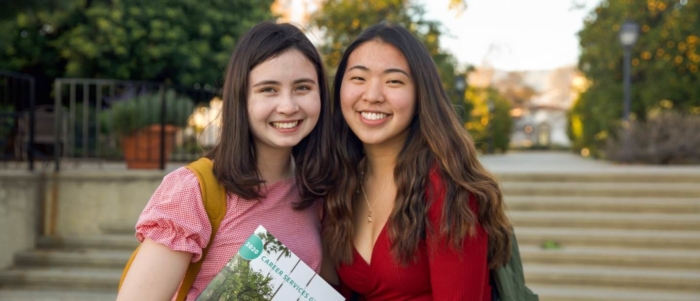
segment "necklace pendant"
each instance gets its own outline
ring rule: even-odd
[[[369,211],[367,219],[368,219],[368,223],[371,223],[372,221],[372,213],[373,212]]]

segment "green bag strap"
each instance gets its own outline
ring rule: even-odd
[[[194,173],[198,179],[201,191],[203,203],[212,227],[211,235],[207,246],[202,251],[201,259],[195,263],[190,263],[177,295],[176,301],[184,301],[200,270],[202,265],[226,212],[226,193],[224,188],[218,182],[213,173],[213,162],[207,158],[201,158],[196,161],[191,163],[186,167]]]
[[[539,297],[528,288],[525,283],[524,272],[518,244],[514,229],[511,228],[511,232],[509,236],[511,244],[511,256],[508,262],[503,266],[491,271],[492,280],[496,285],[495,290],[498,296],[492,296],[492,299],[502,301],[538,301]]]

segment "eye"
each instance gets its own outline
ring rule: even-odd
[[[302,91],[309,91],[313,89],[311,87],[306,85],[301,85],[303,86],[299,86],[295,89],[297,90]]]
[[[260,93],[273,93],[277,91],[272,87],[264,87],[259,90]]]
[[[389,84],[403,84],[403,81],[399,80],[390,80],[386,82]]]
[[[356,80],[360,81],[364,81],[365,79],[363,77],[357,76],[351,76],[350,79],[352,81]]]

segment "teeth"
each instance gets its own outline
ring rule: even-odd
[[[273,127],[283,129],[288,129],[296,127],[299,123],[299,121],[296,121],[292,122],[272,122]]]
[[[361,112],[361,113],[362,117],[369,120],[378,120],[386,118],[388,115],[384,113],[363,112]]]

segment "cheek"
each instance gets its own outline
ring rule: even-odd
[[[398,110],[403,111],[412,115],[415,113],[416,105],[416,101],[415,94],[410,91],[396,91],[392,98],[396,100],[394,104],[395,109]]]
[[[321,104],[320,95],[317,93],[313,93],[303,97],[302,102],[300,103],[303,108],[304,112],[310,117],[319,117],[321,110]]]
[[[253,97],[248,100],[247,107],[248,115],[250,122],[254,122],[263,120],[263,121],[267,119],[273,109],[262,99],[257,99]]]
[[[340,101],[341,107],[343,111],[348,110],[352,110],[353,106],[356,102],[359,96],[362,92],[360,88],[352,85],[353,84],[343,84],[341,88],[339,95],[340,95]]]

